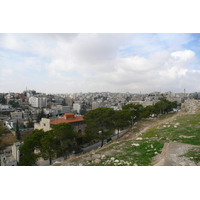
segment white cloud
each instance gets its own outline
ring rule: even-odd
[[[190,59],[194,58],[195,54],[196,53],[190,50],[183,50],[185,51],[180,51],[172,52],[171,55],[173,57],[176,59],[179,59],[183,61],[192,60]]]
[[[1,35],[5,40],[0,40],[0,46],[2,49],[0,52],[0,72],[3,73],[2,69],[11,70],[13,73],[4,71],[4,77],[0,75],[1,80],[8,84],[8,80],[12,79],[13,87],[18,84],[22,86],[25,79],[28,87],[34,89],[38,88],[52,93],[57,91],[61,92],[96,91],[129,91],[131,92],[138,91],[150,92],[162,88],[166,90],[180,90],[190,80],[195,84],[195,88],[199,88],[199,83],[196,78],[199,77],[199,71],[194,71],[193,61],[198,61],[198,57],[192,49],[184,49],[181,45],[189,42],[193,38],[188,34],[7,34]],[[32,75],[33,72],[38,73],[36,82],[36,75]],[[19,80],[16,76],[21,76]],[[5,52],[3,49],[10,50]],[[190,84],[191,90],[194,90]]]

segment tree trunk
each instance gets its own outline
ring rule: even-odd
[[[101,148],[103,145],[103,140],[105,139],[102,139],[101,142]]]
[[[49,163],[51,166],[52,162],[52,159],[50,155],[49,159]]]
[[[118,129],[118,133],[117,138],[119,138],[119,127]]]
[[[66,159],[66,157],[65,153],[63,149],[63,144],[61,140],[60,141],[62,152],[64,159]]]

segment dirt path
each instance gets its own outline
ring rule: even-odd
[[[186,157],[180,156],[181,155],[185,154],[188,150],[194,147],[199,147],[199,146],[187,144],[179,143],[175,142],[171,142],[169,143],[165,143],[161,154],[157,156],[156,157],[154,162],[153,163],[154,166],[196,166],[200,164],[197,164],[193,161]]]

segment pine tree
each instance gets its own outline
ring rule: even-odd
[[[19,141],[21,138],[20,133],[18,120],[17,119],[16,128],[16,137]]]

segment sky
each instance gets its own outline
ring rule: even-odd
[[[106,91],[115,92],[146,93],[157,91],[165,92],[169,91],[176,92],[184,92],[184,88],[188,93],[200,91],[200,34],[196,33],[192,34],[188,33],[107,33],[54,33],[50,34],[42,33],[23,33],[0,33],[0,92],[22,92],[27,88],[38,92],[51,93],[60,93],[99,92]]]

